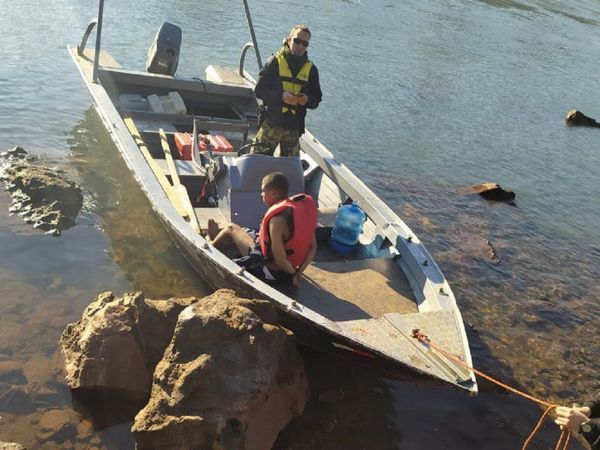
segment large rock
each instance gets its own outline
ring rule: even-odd
[[[139,449],[160,449],[164,448],[265,450],[271,448],[279,432],[289,420],[302,412],[310,394],[301,358],[297,351],[294,337],[289,331],[275,324],[276,314],[269,302],[240,299],[231,291],[221,290],[184,310],[179,317],[172,340],[155,370],[150,401],[136,417],[132,430]]]
[[[600,127],[600,124],[596,120],[592,118],[587,116],[576,109],[571,109],[567,114],[566,118],[566,122],[567,126],[583,126],[596,127]]]
[[[9,165],[2,173],[1,179],[5,182],[7,190],[11,193],[12,201],[9,210],[24,217],[26,221],[41,229],[57,235],[63,230],[73,226],[76,218],[82,206],[83,198],[81,190],[77,184],[67,179],[66,173],[59,169],[33,164],[31,158],[27,158],[27,154],[20,146],[1,154],[8,161]]]
[[[515,198],[515,192],[502,188],[499,184],[495,183],[481,183],[483,184],[478,184],[467,187],[460,190],[465,195],[475,194],[479,195],[487,200],[496,201],[513,201]]]
[[[63,333],[60,343],[65,365],[65,379],[71,389],[91,389],[96,388],[115,389],[149,394],[153,370],[171,339],[178,315],[184,308],[197,300],[196,298],[180,299],[171,299],[167,301],[146,300],[141,292],[124,294],[122,298],[116,298],[110,293],[101,294],[86,308],[80,321],[75,324],[69,324]]]

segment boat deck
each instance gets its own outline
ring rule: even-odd
[[[338,257],[338,261],[320,261],[318,255],[316,259],[306,270],[304,278],[295,296],[297,301],[333,321],[344,321],[371,318],[377,318],[389,313],[411,314],[417,312],[417,306],[409,284],[399,267],[390,258],[343,260]],[[325,247],[327,243],[319,243],[320,247]],[[327,249],[323,249],[327,253],[331,252]]]

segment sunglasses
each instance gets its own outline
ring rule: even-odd
[[[303,40],[297,37],[295,37],[294,39],[293,37],[293,42],[298,45],[303,45],[301,46],[308,47],[309,45],[309,41]]]

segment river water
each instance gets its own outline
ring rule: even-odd
[[[600,129],[567,128],[563,118],[572,107],[599,119],[600,3],[590,0],[406,0],[324,0],[317,2],[250,1],[263,59],[273,52],[292,24],[305,21],[314,32],[309,53],[320,69],[324,102],[308,116],[308,128],[400,215],[425,243],[450,282],[467,325],[474,363],[480,369],[544,400],[560,403],[576,402],[600,387],[599,279],[600,275],[600,154],[598,147]],[[0,192],[0,361],[21,364],[28,381],[49,385],[56,393],[49,407],[70,409],[73,403],[67,389],[51,380],[51,359],[65,324],[76,321],[87,304],[100,292],[141,290],[150,298],[205,294],[211,291],[187,266],[156,221],[91,106],[91,99],[66,51],[66,44],[77,44],[89,20],[97,15],[96,0],[39,2],[0,0],[0,150],[19,145],[51,165],[64,169],[83,186],[86,202],[76,226],[57,237],[45,236],[8,213],[9,195]],[[392,380],[317,354],[304,354],[314,396],[303,415],[280,434],[277,449],[519,449],[542,411],[538,406],[508,394],[481,379],[476,399],[436,384]],[[184,29],[179,74],[197,76],[209,64],[236,65],[242,45],[249,40],[243,9],[239,0],[175,1],[133,0],[106,3],[103,45],[126,68],[143,69],[146,52],[162,20],[174,22]],[[87,434],[85,439],[75,433],[43,445],[36,437],[38,421],[48,405],[31,414],[0,413],[0,441],[18,440],[31,448],[132,448],[129,423]],[[460,194],[460,187],[490,180],[517,192],[515,205],[493,203]],[[530,448],[553,449],[558,430],[548,421]],[[0,377],[0,389],[6,391],[15,380]],[[250,72],[257,69],[248,57]]]

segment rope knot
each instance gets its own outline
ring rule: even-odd
[[[428,345],[430,344],[430,340],[427,335],[423,334],[418,328],[416,328],[412,330],[412,337]]]

